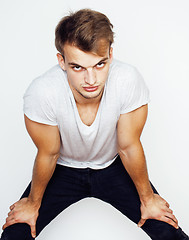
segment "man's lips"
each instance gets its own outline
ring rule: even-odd
[[[98,88],[98,86],[94,87],[83,87],[85,91],[90,92],[96,91]]]

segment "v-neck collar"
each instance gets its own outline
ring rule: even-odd
[[[98,119],[99,119],[102,106],[102,102],[103,103],[106,90],[106,84],[105,82],[104,88],[98,109],[94,120],[92,124],[89,126],[84,123],[83,122],[81,119],[76,103],[74,96],[68,83],[68,81],[66,81],[66,84],[68,88],[70,98],[74,108],[74,112],[76,113],[77,122],[78,120],[81,126],[82,126],[83,130],[92,130],[95,126],[98,121]]]

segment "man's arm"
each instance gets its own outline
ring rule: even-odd
[[[118,148],[118,152],[125,168],[129,174],[133,181],[135,185],[139,195],[141,203],[141,219],[138,224],[139,228],[143,225],[147,219],[153,219],[160,220],[166,222],[170,224],[176,228],[178,228],[178,222],[169,206],[167,202],[157,194],[154,194],[149,181],[145,157],[142,145],[140,141],[140,137],[147,118],[147,112],[148,110],[147,105],[145,105],[131,112],[121,115],[118,122],[117,128]]]
[[[30,225],[31,229],[31,233],[34,238],[36,234],[35,226],[38,215],[38,211],[40,207],[44,192],[49,181],[54,171],[59,154],[60,146],[60,138],[59,131],[57,126],[51,126],[39,123],[32,121],[25,116],[25,122],[27,130],[38,150],[34,165],[33,172],[31,188],[29,196],[20,200],[12,205],[10,208],[11,211],[9,213],[3,228],[4,229],[9,226],[16,223],[26,223]]]

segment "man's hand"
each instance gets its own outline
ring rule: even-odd
[[[24,198],[13,204],[10,208],[6,222],[3,227],[3,231],[7,227],[16,223],[25,223],[29,225],[31,229],[31,234],[34,239],[36,236],[36,222],[39,214],[39,210],[44,193],[47,185],[52,176],[55,169],[57,160],[59,156],[60,148],[60,135],[59,131],[58,126],[52,126],[35,122],[31,120],[24,115],[27,130],[38,150],[34,165],[30,192],[28,197]]]
[[[3,226],[3,230],[7,227],[13,224],[18,223],[26,223],[29,225],[30,225],[31,230],[31,234],[34,239],[36,236],[36,221],[38,216],[38,212],[39,206],[36,206],[36,204],[32,202],[29,198],[24,198],[22,199],[10,206],[10,210],[12,210],[8,213],[8,217],[6,218],[6,222]]]
[[[169,204],[162,198],[157,194],[154,194],[152,198],[144,204],[141,204],[141,219],[138,224],[139,228],[140,227],[144,224],[147,219],[154,219],[162,221],[167,223],[178,229],[178,222],[174,215],[173,216],[173,211],[169,208]]]

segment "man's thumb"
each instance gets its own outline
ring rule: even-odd
[[[31,230],[31,234],[34,239],[36,236],[36,229],[35,225],[30,225]]]
[[[142,227],[145,222],[146,222],[146,219],[142,219],[142,217],[138,223],[138,227]]]

